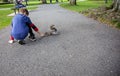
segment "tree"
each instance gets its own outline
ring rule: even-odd
[[[120,11],[120,0],[113,0],[113,4],[111,6],[112,10],[115,11]]]
[[[108,0],[105,0],[105,3],[108,3]]]
[[[43,4],[47,4],[47,1],[45,0],[41,0]]]
[[[56,0],[56,4],[57,3],[60,1]]]
[[[52,0],[50,0],[50,3],[52,3]]]
[[[28,2],[27,4],[28,0],[25,0],[26,5],[28,5]]]
[[[76,0],[70,0],[70,5],[76,5]]]
[[[56,0],[56,4],[57,3],[60,1]],[[52,0],[50,0],[50,3],[52,3]]]

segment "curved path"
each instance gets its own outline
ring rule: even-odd
[[[10,27],[8,27],[0,31],[0,76],[120,76],[120,31],[116,29],[109,27],[106,25],[86,17],[81,14],[80,14],[66,10],[58,6],[60,5],[56,4],[53,4],[55,5],[49,4],[51,5],[40,5],[38,9],[30,12],[30,16],[32,20],[39,28],[39,29],[44,32],[49,30],[48,29],[51,24],[55,24],[58,29],[61,35],[45,37],[41,39],[41,37],[40,39],[36,33],[37,40],[36,42],[32,42],[26,38],[26,45],[19,45],[17,42],[13,44],[8,44],[7,42],[9,38]]]

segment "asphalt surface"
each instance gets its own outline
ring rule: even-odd
[[[120,31],[117,29],[110,27],[107,25],[103,24],[91,19],[86,17],[81,14],[74,12],[69,11],[62,8],[57,5],[59,4],[53,4],[55,5],[49,4],[51,5],[40,5],[38,9],[30,12],[30,17],[35,25],[39,28],[42,32],[49,31],[48,27],[52,24],[56,25],[57,28],[60,33],[59,35],[40,38],[39,37],[37,33],[35,33],[36,35],[37,41],[33,42],[32,42],[27,38],[25,39],[26,43],[25,45],[20,45],[16,42],[13,44],[8,44],[9,37],[10,33],[10,26],[2,30],[0,30],[0,76],[120,76]]]

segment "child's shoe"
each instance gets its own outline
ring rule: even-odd
[[[21,46],[22,45],[26,44],[24,40],[18,40],[18,42]]]
[[[32,41],[36,41],[36,40],[35,36],[29,36],[29,39]]]
[[[9,40],[8,43],[12,44],[13,42],[14,44],[14,40]]]

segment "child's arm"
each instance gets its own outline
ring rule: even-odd
[[[32,23],[33,24],[29,24],[29,26],[33,28],[35,32],[36,31],[40,36],[44,36],[44,33],[40,32],[38,28]]]
[[[37,33],[38,29],[33,23],[32,23],[28,25],[34,29],[34,31],[36,31]]]
[[[44,36],[44,33],[40,32],[38,28],[33,24],[30,18],[26,16],[25,18],[27,18],[25,20],[27,25],[31,27],[32,29],[33,27],[33,30],[37,32],[40,36]]]

